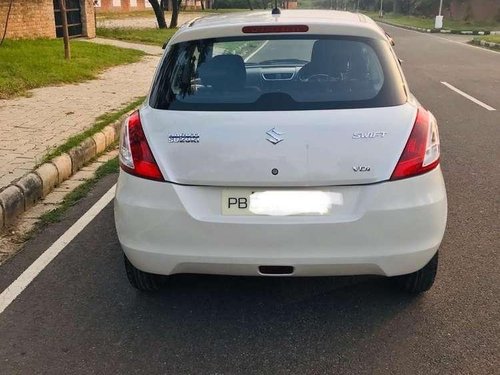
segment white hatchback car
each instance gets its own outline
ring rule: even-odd
[[[284,11],[278,18],[269,12],[215,16],[195,20],[182,27],[169,42],[156,73],[150,94],[142,107],[125,121],[121,134],[120,153],[121,170],[115,200],[116,229],[124,252],[127,274],[132,286],[142,290],[156,290],[167,275],[182,273],[267,276],[323,276],[373,274],[393,277],[406,291],[416,293],[428,290],[434,282],[438,260],[438,250],[444,234],[447,216],[447,198],[440,165],[440,144],[436,119],[411,95],[388,36],[371,19],[359,14],[330,11]]]

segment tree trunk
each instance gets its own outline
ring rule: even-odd
[[[68,24],[67,19],[66,4],[66,0],[59,0],[59,4],[62,21],[63,35],[64,47],[65,55],[65,59],[69,60],[71,59],[71,55],[69,37]]]
[[[160,5],[159,0],[148,0],[152,7],[154,11],[157,21],[159,29],[163,29],[167,28],[167,25],[165,20],[165,16],[163,10],[162,10]]]
[[[169,28],[176,28],[178,24],[178,18],[181,2],[183,0],[173,0],[172,3],[172,13],[171,20]]]
[[[247,0],[248,8],[251,10],[253,10],[253,6],[252,5],[251,0]]]
[[[204,0],[200,0],[201,8],[202,12],[203,10],[204,12],[205,8]]]

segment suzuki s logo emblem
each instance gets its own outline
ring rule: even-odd
[[[285,139],[281,136],[285,133],[279,131],[275,129],[277,128],[272,128],[272,129],[266,132],[266,133],[268,136],[266,139],[270,142],[275,145],[283,141]]]

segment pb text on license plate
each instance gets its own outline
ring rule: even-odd
[[[248,189],[224,189],[222,192],[222,215],[255,215],[249,210],[250,204],[250,197],[255,191]]]
[[[267,190],[237,189],[223,189],[221,202],[223,215],[243,216],[254,215],[286,216],[293,215],[325,215],[330,213],[333,205],[343,205],[343,197],[341,193],[328,191],[312,190]]]

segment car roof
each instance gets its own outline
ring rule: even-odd
[[[328,10],[282,10],[280,16],[273,16],[270,10],[262,11],[229,13],[218,15],[213,15],[194,19],[184,24],[174,36],[168,44],[173,44],[186,41],[210,38],[239,36],[248,35],[243,33],[242,27],[250,26],[309,25],[308,34],[343,35],[352,36],[360,36],[378,39],[386,39],[385,33],[371,18],[359,13]]]
[[[277,21],[296,22],[327,22],[329,23],[342,22],[355,23],[366,22],[366,18],[363,14],[342,11],[324,10],[282,10],[280,15]],[[255,11],[251,12],[242,12],[230,13],[219,15],[206,16],[201,18],[192,25],[198,27],[219,25],[229,23],[233,24],[246,25],[250,22],[253,23],[265,23],[272,24],[276,23],[276,18],[272,15],[271,11]]]

